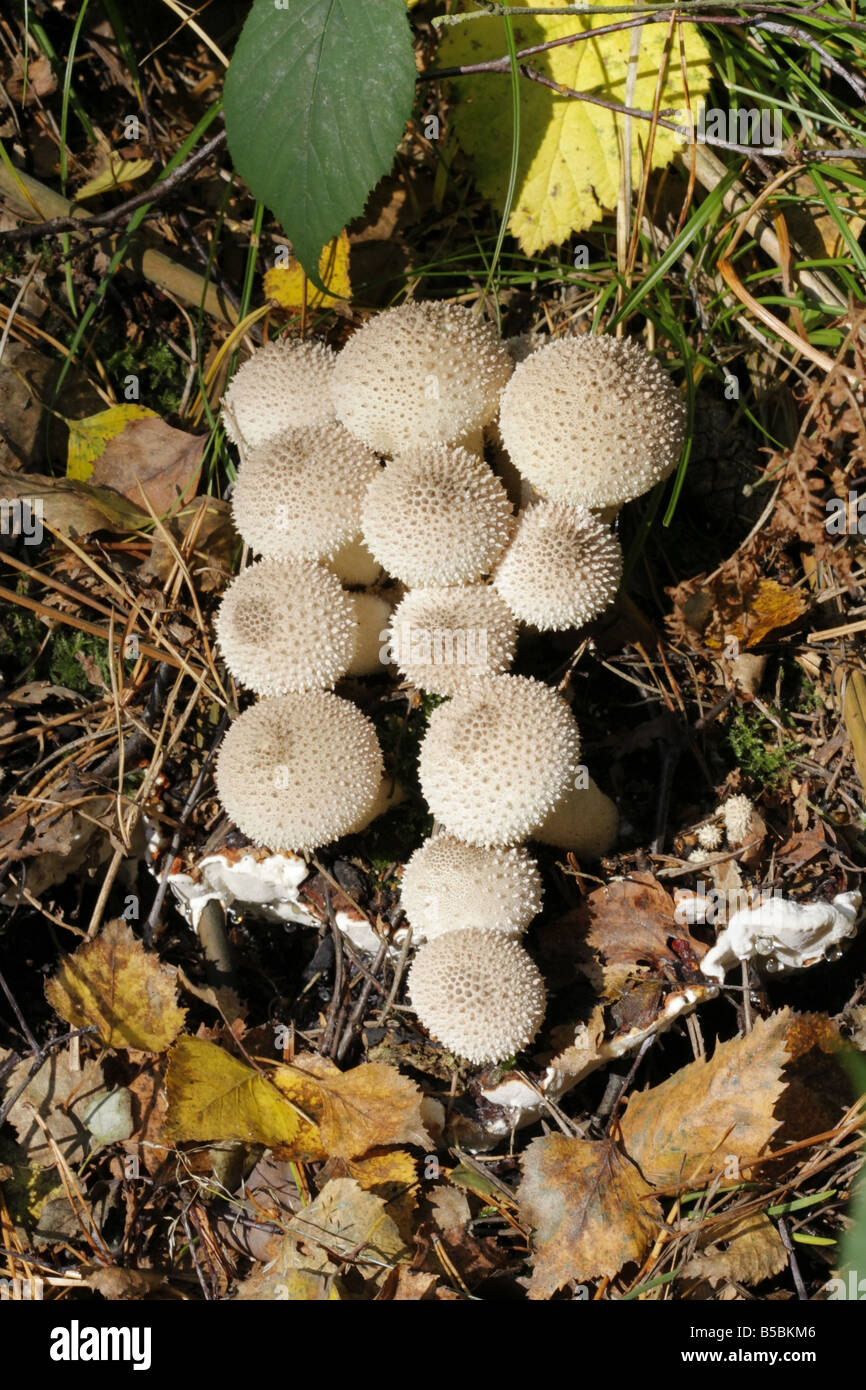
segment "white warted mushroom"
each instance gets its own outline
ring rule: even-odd
[[[568,503],[539,502],[522,513],[512,539],[491,580],[518,619],[541,630],[561,630],[581,626],[604,611],[615,597],[622,575],[622,552],[617,538],[598,518],[584,508]]]
[[[733,846],[741,845],[748,836],[754,809],[752,804],[747,796],[741,794],[728,797],[724,803],[717,808],[717,814],[721,814],[724,820],[726,833],[729,843]]]
[[[216,764],[216,786],[221,803],[231,820],[254,843],[279,851],[309,852],[362,827],[372,819],[384,774],[382,755],[373,724],[355,705],[329,692],[309,691],[265,699],[250,707],[232,723],[223,741]]]
[[[499,430],[518,471],[548,500],[572,502],[590,508],[616,507],[646,492],[675,469],[684,443],[686,411],[680,393],[662,365],[634,340],[590,335],[547,343],[518,365],[502,395]]]
[[[270,559],[327,559],[356,536],[362,500],[379,467],[377,458],[337,423],[324,426],[284,430],[249,452],[239,469],[232,496],[235,527],[254,552]]]
[[[505,490],[487,465],[460,447],[429,445],[410,449],[387,464],[369,484],[362,507],[363,537],[372,554],[390,574],[410,587],[466,584],[488,573],[503,550],[511,534],[512,512]]]
[[[615,844],[619,830],[619,814],[616,805],[597,785],[592,778],[588,778],[586,784],[570,787],[560,799],[552,811],[532,834],[533,839],[571,852],[580,857],[596,859],[610,852]]]
[[[524,847],[484,848],[467,844],[448,834],[437,834],[426,840],[411,856],[405,866],[401,886],[401,904],[416,939],[431,939],[444,933],[462,929],[489,930],[518,938],[541,909],[543,894],[541,879],[536,863]]]
[[[331,572],[313,561],[263,560],[250,566],[235,578],[223,597],[215,619],[216,635],[227,665],[235,679],[260,695],[277,695],[300,690],[329,687],[349,670],[357,642],[355,596],[349,595]]]
[[[424,1027],[452,1053],[476,1065],[502,1061],[518,1053],[534,1039],[542,1023],[546,1006],[546,994],[543,980],[532,959],[518,942],[493,931],[464,930],[446,933],[424,944],[417,954],[408,976],[408,988],[413,1008]]]
[[[412,589],[406,594],[394,613],[389,633],[390,656],[405,678],[423,690],[442,695],[452,695],[479,676],[504,673],[510,667],[516,644],[516,622],[507,604],[493,589],[482,585],[460,587]]]
[[[492,327],[466,307],[442,302],[409,302],[370,318],[340,352],[331,382],[337,418],[370,447],[387,454],[398,453],[423,442],[458,443],[496,417],[501,392],[514,367],[508,351]]]
[[[736,911],[700,964],[702,973],[721,982],[728,971],[740,962],[754,960],[773,974],[810,967],[822,961],[838,959],[842,953],[841,942],[855,935],[862,898],[858,890],[837,894],[831,902],[801,903],[774,893],[767,902],[765,893],[757,905]]]
[[[285,428],[326,425],[335,419],[330,387],[336,356],[332,350],[319,342],[291,340],[268,343],[247,360],[236,373],[223,399],[222,418],[227,437],[234,443],[247,449],[257,446]]]
[[[451,834],[480,846],[508,845],[520,841],[537,829],[573,780],[580,746],[578,727],[570,708],[554,690],[534,678],[503,675],[483,678],[433,711],[420,749],[419,772],[422,791],[433,814]]]

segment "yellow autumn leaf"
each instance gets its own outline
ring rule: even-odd
[[[110,440],[121,434],[130,421],[149,417],[156,418],[156,412],[137,404],[126,404],[111,407],[94,415],[80,419],[64,419],[69,429],[66,477],[84,482],[89,479],[96,463]]]
[[[784,587],[775,580],[760,579],[748,606],[734,626],[733,635],[748,647],[756,646],[774,630],[786,627],[800,617],[808,605],[807,597],[799,590]]]
[[[592,103],[564,96],[530,79],[520,78],[520,147],[516,193],[508,228],[529,255],[565,241],[571,233],[585,229],[616,205],[620,180],[620,141],[624,124],[623,117]],[[628,103],[626,97],[630,47],[634,30],[628,29],[534,54],[529,61],[538,73],[556,84],[641,110],[652,110],[666,43],[667,25],[642,25],[636,80]],[[472,159],[479,188],[500,210],[504,208],[510,169],[512,137],[510,72],[462,76],[451,85],[454,124],[461,144]],[[501,17],[474,20],[449,28],[438,50],[437,67],[465,65],[502,57],[507,48]],[[513,29],[518,50],[604,25],[605,14],[561,16],[514,16]],[[693,24],[681,28],[691,110],[696,110],[709,82],[708,49]],[[678,32],[674,31],[659,109],[685,112]],[[656,127],[652,167],[663,167],[683,145],[674,131]],[[632,119],[632,178],[638,180],[650,128],[648,120]],[[537,9],[544,0],[528,0]]]
[[[234,1139],[274,1147],[292,1144],[305,1122],[297,1107],[276,1089],[264,1075],[236,1059],[220,1047],[203,1039],[182,1037],[171,1052],[166,1077],[168,1112],[164,1131],[165,1137],[180,1142],[193,1140],[216,1142]]]
[[[84,944],[71,956],[64,959],[58,971],[45,985],[47,1000],[60,1016],[73,1027],[96,1026],[98,1038],[107,1047],[160,1052],[172,1043],[183,1025],[187,1011],[177,1005],[174,972],[163,964],[155,953],[147,952],[125,921],[117,920],[107,924],[97,938]]]
[[[107,163],[74,194],[74,201],[82,201],[117,189],[120,184],[134,181],[148,173],[154,165],[152,159],[141,159],[125,160],[115,150],[107,153]]]
[[[324,308],[349,298],[351,294],[349,274],[349,242],[345,230],[322,249],[318,267],[321,284],[332,293],[323,294],[307,279],[306,304],[308,308]],[[304,272],[299,262],[293,256],[286,266],[275,266],[267,271],[264,278],[264,290],[266,298],[273,300],[284,309],[300,311],[304,303]]]

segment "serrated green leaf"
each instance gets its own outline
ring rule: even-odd
[[[255,0],[236,47],[226,79],[224,97],[228,143],[235,166],[256,198],[267,204],[278,217],[309,277],[317,284],[320,249],[363,210],[368,195],[393,162],[395,150],[413,106],[416,69],[405,0],[289,0],[279,9],[272,0]]]

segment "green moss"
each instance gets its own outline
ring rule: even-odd
[[[774,725],[755,709],[741,709],[735,714],[727,731],[727,738],[741,771],[760,787],[778,789],[786,786],[794,769],[794,761],[801,745],[796,739],[783,739],[781,746],[777,743],[777,731]]]
[[[47,675],[51,682],[65,688],[84,693],[92,690],[93,686],[78,658],[79,654],[93,658],[106,685],[110,687],[110,674],[106,656],[106,644],[103,640],[78,631],[62,628],[54,633],[41,664],[47,664]]]

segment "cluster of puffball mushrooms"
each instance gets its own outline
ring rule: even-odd
[[[546,1005],[545,984],[519,939],[541,907],[541,875],[523,843],[529,837],[596,858],[612,847],[618,828],[617,809],[581,769],[579,729],[569,704],[546,683],[510,672],[519,623],[542,632],[577,628],[598,616],[614,599],[622,574],[622,551],[609,523],[618,508],[669,475],[681,455],[686,417],[679,391],[659,363],[634,341],[585,335],[513,353],[492,326],[465,307],[441,302],[409,302],[371,317],[337,354],[317,341],[269,343],[237,372],[223,402],[223,420],[241,460],[232,498],[235,525],[256,559],[229,585],[218,612],[215,631],[232,677],[261,698],[232,722],[219,753],[215,782],[227,815],[250,840],[277,852],[309,852],[368,825],[388,805],[382,755],[373,723],[353,702],[332,692],[335,682],[395,665],[406,683],[447,699],[433,711],[420,749],[419,781],[437,830],[408,860],[402,880],[402,906],[419,947],[409,973],[410,1000],[421,1023],[453,1054],[475,1064],[503,1061],[530,1044],[540,1028]],[[394,609],[382,595],[385,574],[402,595]],[[484,430],[500,477],[484,459]]]

